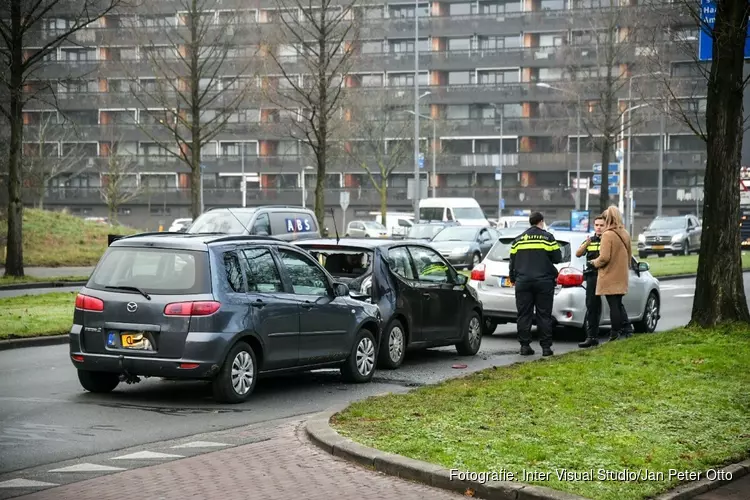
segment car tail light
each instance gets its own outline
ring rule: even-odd
[[[563,287],[575,287],[583,285],[584,280],[584,276],[581,270],[571,267],[566,267],[561,269],[558,275],[557,280],[557,284]]]
[[[470,279],[476,281],[485,281],[485,275],[486,265],[481,263],[473,268],[471,272]]]
[[[164,315],[169,316],[207,316],[213,314],[218,311],[221,305],[219,302],[211,301],[201,301],[199,302],[185,302],[171,303],[166,306],[164,310]]]
[[[101,299],[81,294],[77,294],[75,302],[75,308],[84,311],[99,312],[103,311],[104,307],[104,303]]]

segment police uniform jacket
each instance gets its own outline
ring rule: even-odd
[[[535,226],[533,226],[513,241],[510,252],[510,278],[512,282],[555,281],[559,272],[554,265],[562,262],[562,254],[559,244],[552,234]]]
[[[600,254],[600,250],[601,240],[600,236],[595,235],[591,237],[589,242],[585,250],[586,268],[584,271],[584,275],[591,275],[595,278],[597,274],[597,270],[588,264],[588,262],[592,261],[598,258]]]

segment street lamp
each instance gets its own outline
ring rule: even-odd
[[[301,179],[302,201],[302,207],[306,209],[306,189],[305,176],[305,172],[309,170],[313,170],[315,169],[311,166],[305,166],[301,171]]]
[[[577,140],[576,163],[576,191],[575,204],[576,210],[580,210],[580,204],[581,200],[580,193],[580,186],[581,154],[580,150],[581,132],[581,102],[580,95],[577,93],[553,86],[543,82],[540,82],[535,85],[538,87],[554,90],[576,97],[577,101],[577,110],[576,114],[577,130]]]
[[[415,37],[414,41],[415,61],[414,86],[414,180],[413,205],[415,221],[419,221],[419,204],[421,191],[420,186],[419,161],[419,102],[420,98],[419,93],[419,0],[415,0]]]
[[[436,148],[437,144],[436,139],[436,120],[432,117],[426,116],[420,114],[419,117],[432,121],[432,160],[431,158],[432,165],[432,173],[431,194],[434,199],[436,196]],[[414,111],[406,110],[407,113],[414,115]]]
[[[493,103],[489,103],[493,108],[500,113],[500,121],[499,130],[500,134],[499,149],[499,172],[496,176],[498,183],[498,222],[502,216],[503,206],[503,196],[502,189],[503,187],[502,178],[504,166],[504,153],[503,149],[504,131],[504,108]]]

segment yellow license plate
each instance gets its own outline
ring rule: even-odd
[[[651,247],[653,248],[651,249],[656,250],[662,250],[666,247],[663,245],[655,245]]]
[[[143,333],[128,332],[121,334],[121,343],[124,348],[141,349],[150,349],[150,344],[149,340],[145,337]]]
[[[515,286],[513,284],[508,277],[504,277],[500,279],[501,283],[501,287],[511,287]]]

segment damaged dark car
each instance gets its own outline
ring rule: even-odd
[[[295,244],[309,252],[338,281],[348,285],[351,297],[378,305],[384,326],[378,350],[378,365],[382,368],[395,369],[401,365],[408,350],[454,345],[460,355],[473,356],[479,351],[481,344],[482,309],[474,290],[467,286],[467,278],[456,271],[436,250],[421,242],[400,240],[367,240],[346,238],[341,240],[325,239],[300,241]]]

